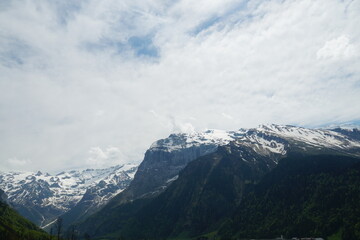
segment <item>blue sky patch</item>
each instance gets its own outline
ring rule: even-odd
[[[221,20],[221,17],[213,17],[199,24],[192,32],[193,35],[196,35],[205,30],[209,28]]]
[[[128,43],[134,51],[137,57],[138,56],[143,56],[156,58],[159,57],[159,53],[157,48],[153,43],[152,38],[148,36],[136,36],[129,38]]]
[[[84,43],[83,46],[86,50],[92,52],[103,51],[107,49],[113,49],[116,54],[125,54],[131,52],[137,57],[142,57],[159,58],[159,53],[158,48],[154,45],[151,37],[147,36],[132,36],[125,42],[117,41],[110,39],[103,39],[99,41],[94,43],[92,42]]]

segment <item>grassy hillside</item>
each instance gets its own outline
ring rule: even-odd
[[[50,239],[49,235],[45,233],[45,232],[41,230],[34,224],[24,218],[6,204],[0,201],[0,239],[13,240],[46,240]]]

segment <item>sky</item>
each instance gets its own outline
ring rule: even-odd
[[[201,131],[207,129],[235,130],[270,123],[313,127],[360,122],[360,0],[266,0],[197,0],[104,0],[100,1],[80,0],[0,0],[0,171],[20,170],[57,172],[64,169],[92,167],[97,168],[130,162],[140,162],[151,143],[174,132]]]

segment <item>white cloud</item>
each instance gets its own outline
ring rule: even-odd
[[[94,147],[89,150],[89,156],[87,160],[88,167],[89,166],[90,166],[94,168],[102,168],[111,166],[116,165],[123,164],[129,161],[124,154],[123,155],[119,148],[110,146],[105,149],[104,150],[99,147]]]
[[[327,41],[322,48],[318,50],[317,55],[318,59],[329,59],[338,60],[343,58],[346,59],[355,56],[358,52],[355,46],[351,44],[349,38],[346,36],[340,36],[340,37]]]
[[[191,123],[187,122],[186,123],[178,124],[177,128],[179,132],[186,133],[192,133],[196,132],[195,129],[195,128]],[[173,132],[177,132],[176,130]]]
[[[29,169],[32,163],[32,161],[28,159],[20,159],[16,157],[12,157],[1,163],[0,166],[2,170],[10,170],[21,171],[25,171]]]
[[[359,51],[360,31],[358,27],[360,6],[359,1],[320,0],[278,1],[252,1],[218,0],[191,2],[187,0],[173,1],[106,0],[102,1],[63,1],[57,3],[52,1],[15,0],[0,9],[0,142],[0,160],[10,166],[5,160],[17,155],[18,159],[32,159],[32,169],[51,170],[84,166],[89,164],[102,165],[120,157],[110,157],[107,146],[114,146],[120,149],[126,160],[139,161],[152,142],[175,131],[191,131],[209,128],[232,129],[255,126],[262,123],[280,123],[312,126],[351,121],[360,119],[360,108],[355,106],[360,100],[360,66]],[[89,155],[88,151],[93,146],[100,146]]]
[[[225,118],[231,120],[235,119],[230,115],[225,113],[224,113],[220,114]]]
[[[196,131],[195,128],[191,122],[193,122],[197,120],[195,118],[190,116],[185,118],[183,117],[175,117],[171,115],[162,115],[158,113],[153,110],[148,111],[156,118],[161,125],[169,131],[174,133],[193,133]]]
[[[26,159],[19,159],[15,158],[11,158],[7,160],[8,162],[9,163],[14,166],[17,167],[23,167],[23,166],[31,163],[31,161]]]

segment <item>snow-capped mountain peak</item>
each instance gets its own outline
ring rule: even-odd
[[[22,208],[25,213],[38,208],[44,209],[48,208],[49,216],[39,216],[44,219],[39,223],[36,219],[32,219],[40,225],[45,224],[47,219],[66,212],[77,204],[82,198],[87,190],[94,187],[99,193],[107,196],[106,199],[109,199],[124,189],[132,180],[137,169],[137,165],[131,164],[125,165],[119,165],[108,168],[100,169],[92,169],[64,171],[54,175],[40,172],[9,172],[0,174],[0,187],[8,196],[9,201],[15,206],[19,206],[19,212]],[[34,208],[24,210],[23,207]]]
[[[151,145],[150,149],[156,150],[161,149],[164,151],[172,151],[187,148],[194,146],[205,145],[223,145],[227,144],[231,141],[237,140],[237,136],[243,132],[242,130],[236,131],[229,131],[213,129],[209,129],[201,132],[183,133],[172,134],[167,138],[158,140]]]
[[[274,153],[283,155],[286,154],[286,146],[289,141],[294,142],[300,142],[315,147],[327,147],[337,149],[346,149],[354,147],[360,147],[360,143],[355,137],[355,139],[350,135],[358,134],[358,132],[351,132],[345,135],[344,131],[337,131],[326,129],[311,129],[288,125],[266,124],[268,125],[261,125],[256,128],[244,129],[240,129],[236,131],[231,131],[217,130],[213,129],[200,132],[184,133],[172,134],[167,138],[156,141],[151,145],[150,150],[156,151],[159,150],[169,152],[202,145],[215,145],[220,146],[225,145],[232,141],[236,141],[240,144],[245,145],[252,146],[256,151],[261,152],[266,155]]]
[[[360,142],[348,136],[338,132],[332,130],[324,129],[310,129],[306,128],[287,125],[278,125],[273,124],[269,125],[262,125],[255,129],[259,132],[280,136],[281,137],[290,140],[300,141],[309,145],[321,147],[327,147],[339,149],[345,149],[353,147],[360,147]]]

